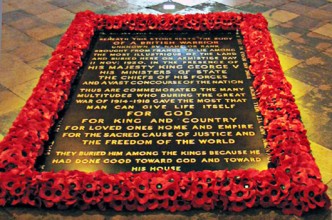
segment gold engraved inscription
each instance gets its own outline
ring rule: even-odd
[[[266,161],[265,154],[266,141],[262,138],[265,134],[254,90],[250,83],[251,77],[241,37],[238,33],[204,34],[193,36],[189,34],[179,35],[157,35],[133,32],[133,34],[123,33],[100,35],[75,94],[73,101],[78,109],[84,109],[84,114],[79,110],[72,110],[72,116],[79,119],[67,122],[62,127],[61,138],[68,140],[67,150],[60,147],[53,151],[54,156],[50,164],[61,164],[67,168],[80,169],[91,172],[95,169],[104,169],[109,172],[122,172],[121,166],[126,165],[126,169],[133,172],[166,170],[187,171],[194,168],[209,169],[241,168],[258,164],[258,169],[264,169]],[[245,112],[249,109],[256,115],[251,116]],[[254,144],[249,139],[255,139]]]

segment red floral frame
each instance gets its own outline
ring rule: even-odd
[[[27,204],[32,206],[63,209],[77,207],[84,210],[96,206],[103,210],[110,208],[119,211],[124,209],[140,211],[162,209],[173,211],[181,211],[193,208],[201,208],[205,210],[218,209],[238,212],[248,208],[260,206],[281,208],[283,213],[300,215],[313,209],[330,207],[330,200],[326,194],[327,186],[323,184],[319,170],[310,151],[309,142],[291,91],[291,86],[286,80],[281,68],[279,60],[272,43],[265,18],[260,14],[215,13],[188,15],[155,15],[131,14],[116,16],[100,15],[88,11],[77,14],[74,20],[56,48],[35,89],[0,145],[0,206],[8,205]],[[71,85],[79,68],[83,65],[82,60],[96,29],[140,31],[153,30],[239,30],[243,35],[247,56],[250,61],[250,70],[255,79],[253,83],[259,102],[259,107],[264,120],[271,161],[274,167],[264,171],[249,170],[226,170],[191,172],[186,173],[171,171],[153,173],[143,172],[136,174],[129,172],[114,174],[107,174],[101,171],[86,173],[77,171],[37,172],[34,168],[36,158],[43,153],[43,145],[49,138],[48,133],[58,116],[58,112],[63,108],[71,89]]]

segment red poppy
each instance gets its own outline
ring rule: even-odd
[[[193,197],[191,201],[193,207],[196,208],[202,208],[205,203],[209,204],[213,203],[213,197],[215,196],[213,192],[213,189],[208,188],[208,184],[200,182],[194,182],[193,186],[192,184],[192,189],[191,191],[193,195]]]
[[[78,198],[77,202],[75,204],[76,207],[83,211],[86,210],[90,209],[91,205],[90,207],[90,204],[86,203],[83,199],[79,198]]]
[[[227,210],[229,202],[228,197],[226,196],[218,195],[217,199],[218,200],[214,201],[214,206],[218,208],[219,209],[224,211]]]
[[[22,204],[24,204],[36,207],[41,207],[41,200],[38,196],[36,192],[31,190],[27,190],[24,194],[21,199]]]
[[[147,207],[147,205],[145,204],[139,204],[138,202],[137,208],[136,206],[137,211],[142,212],[146,211]]]
[[[151,179],[150,186],[153,193],[154,191],[155,198],[159,200],[165,199],[168,196],[165,193],[165,191],[171,183],[166,179],[162,177],[152,177]]]
[[[137,209],[138,204],[137,200],[128,200],[124,201],[124,207],[127,209],[125,210],[132,211],[133,211]]]
[[[178,187],[177,183],[175,183],[173,184],[168,186],[165,190],[165,194],[169,200],[170,199],[172,201],[176,200],[179,195],[180,195],[179,190],[179,185]]]
[[[1,206],[5,206],[5,205],[7,202],[7,200],[5,196],[6,196],[7,192],[4,188],[2,184],[1,183],[0,181],[0,204]]]
[[[229,206],[229,211],[240,212],[246,209],[247,207],[246,208],[245,202],[241,201],[243,202],[231,202]]]
[[[83,199],[84,203],[94,205],[98,203],[102,200],[103,196],[103,195],[102,191],[98,190],[94,191],[90,191],[91,190],[87,191],[86,190],[83,194],[82,192],[82,201]]]
[[[0,144],[0,170],[5,173],[0,173],[0,205],[21,203],[36,206],[56,207],[62,209],[77,207],[84,210],[96,205],[103,211],[109,206],[119,211],[123,209],[141,211],[159,209],[165,209],[170,211],[187,210],[193,206],[209,210],[217,207],[224,210],[239,211],[255,205],[281,207],[284,213],[299,215],[317,207],[329,208],[330,201],[326,193],[326,186],[321,181],[319,170],[310,152],[310,145],[294,99],[291,93],[291,86],[287,81],[282,71],[278,57],[273,47],[266,20],[261,15],[226,13],[216,13],[189,15],[131,15],[121,15],[117,16],[97,15],[89,10],[78,14],[56,48],[35,89],[15,121],[9,133]],[[130,172],[117,174],[106,174],[98,171],[88,174],[76,171],[47,172],[37,173],[34,168],[36,158],[43,153],[43,143],[49,139],[48,131],[58,117],[58,113],[64,106],[70,92],[71,84],[79,68],[83,66],[82,59],[96,30],[133,30],[137,31],[154,30],[240,30],[242,34],[247,56],[250,61],[249,69],[254,77],[253,85],[258,99],[258,107],[264,119],[267,143],[270,151],[271,163],[275,168],[260,172],[252,170],[208,171],[182,173],[172,171],[152,173],[145,172],[136,174]]]
[[[124,206],[125,201],[119,200],[113,200],[110,204],[111,207],[116,211],[122,211]]]
[[[156,17],[157,16],[152,15],[148,15],[149,17],[147,19],[147,26],[149,30],[153,30],[157,29],[158,25],[158,21]]]
[[[99,182],[92,177],[94,176],[87,175],[83,177],[82,187],[85,191],[89,191],[93,192],[99,189],[100,187]]]
[[[13,196],[18,196],[16,197],[22,196],[25,192],[25,187],[26,189],[25,182],[20,181],[16,181],[11,188],[12,189],[8,192]]]
[[[292,204],[291,202],[285,201],[281,204],[282,212],[285,214],[289,215],[293,214],[298,216],[302,216],[303,212],[306,208],[305,209],[306,205],[301,203],[300,203],[296,205]]]
[[[176,199],[178,200],[173,201],[173,205],[176,210],[179,211],[187,211],[191,209],[191,205],[189,201],[184,200],[180,199]]]
[[[214,186],[215,193],[218,194],[220,189],[224,186],[223,185],[224,180],[228,177],[226,177],[227,175],[225,174],[227,174],[226,170],[218,170],[214,172],[215,177]]]
[[[179,195],[185,200],[189,200],[189,201],[193,198],[193,194],[191,192],[191,186],[195,177],[195,175],[190,175],[193,174],[194,174],[194,172],[190,172],[186,174],[188,175],[183,176],[179,181]]]
[[[52,201],[55,196],[55,189],[47,186],[46,185],[42,186],[39,190],[39,194],[38,194],[41,199],[43,199],[43,201],[47,201],[47,205],[49,206],[53,206],[53,202]]]

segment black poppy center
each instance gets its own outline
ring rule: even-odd
[[[273,196],[277,195],[277,190],[272,190],[271,192],[271,196],[272,194]]]
[[[310,191],[309,194],[310,197],[313,197],[315,195],[313,191]]]
[[[59,196],[63,193],[59,190],[58,190],[54,193],[58,196]]]
[[[241,192],[237,192],[237,196],[240,197],[244,196],[243,195],[243,192],[239,191]]]
[[[50,190],[46,190],[45,193],[46,196],[50,196],[52,194]]]
[[[168,194],[169,196],[173,196],[175,194],[174,190],[169,190]]]

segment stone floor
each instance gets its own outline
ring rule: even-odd
[[[2,44],[0,58],[1,65],[0,74],[0,140],[5,136],[13,121],[29,96],[49,58],[53,50],[77,12],[86,10],[113,15],[127,13],[148,13],[157,14],[169,12],[181,14],[226,11],[262,13],[269,22],[269,28],[285,74],[293,86],[293,91],[302,116],[316,161],[321,171],[324,183],[329,184],[329,196],[332,197],[332,142],[330,137],[332,129],[332,58],[332,0],[326,0],[182,0],[176,0],[176,9],[169,11],[164,10],[159,4],[168,0],[2,0]],[[96,211],[83,212],[75,210],[63,211],[34,209],[23,207],[0,208],[0,219],[106,219],[153,219],[157,218],[172,219],[208,219],[212,218],[229,219],[301,219],[294,216],[283,216],[279,210],[270,210],[258,209],[245,211],[241,214],[223,213],[218,211],[212,212],[193,211],[182,213],[151,212],[146,214],[132,213],[117,213],[110,211],[104,213]],[[331,211],[320,211],[306,214],[302,219],[331,219]]]

